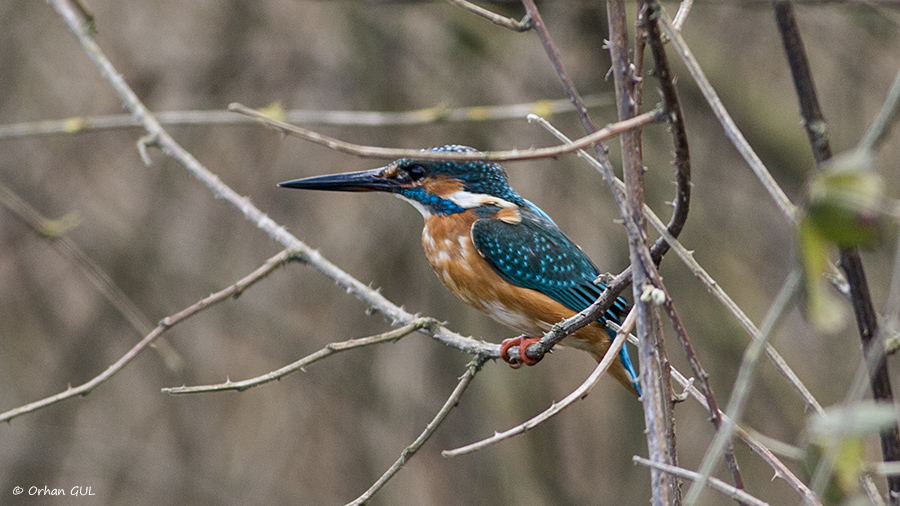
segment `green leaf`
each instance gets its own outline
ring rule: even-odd
[[[821,236],[843,248],[875,246],[881,236],[881,214],[883,193],[883,183],[879,175],[870,169],[872,159],[869,155],[854,152],[833,158],[809,182],[806,203],[804,207],[803,220],[816,229]]]

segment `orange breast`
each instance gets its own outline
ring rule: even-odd
[[[423,244],[426,256],[441,282],[455,295],[470,305],[501,323],[528,336],[537,337],[550,330],[554,324],[577,313],[540,292],[510,284],[498,275],[477,251],[471,239],[471,226],[477,218],[471,210],[467,212],[432,216],[427,219],[423,233]],[[582,328],[561,343],[587,351],[599,362],[610,345],[610,338],[605,328],[597,322]],[[629,390],[635,392],[630,377],[618,359],[608,371],[614,378]]]
[[[423,233],[423,244],[426,256],[437,275],[444,285],[459,298],[503,324],[525,334],[536,336],[550,329],[552,325],[576,313],[538,291],[515,286],[502,279],[481,256],[476,249],[471,238],[471,226],[477,218],[471,210],[463,213],[431,216],[427,221]]]

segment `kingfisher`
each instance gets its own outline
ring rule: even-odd
[[[590,259],[556,224],[546,213],[511,188],[505,171],[499,164],[481,161],[466,162],[422,160],[403,158],[376,169],[311,177],[279,183],[281,187],[302,189],[359,192],[379,191],[393,194],[413,205],[424,217],[422,240],[426,258],[444,286],[460,299],[522,335],[504,340],[501,346],[501,358],[514,367],[536,364],[524,351],[557,323],[587,308],[597,299],[606,287],[596,279],[602,274]],[[599,363],[616,334],[605,326],[607,319],[618,323],[627,310],[626,300],[619,297],[613,306],[597,320],[566,337],[560,344],[588,351]],[[610,375],[636,396],[641,394],[638,377],[624,345],[609,370]],[[478,150],[461,145],[446,145],[425,150],[441,153],[470,153]],[[518,356],[510,356],[509,350],[518,346]]]

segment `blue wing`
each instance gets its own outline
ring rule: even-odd
[[[521,222],[513,224],[496,219],[486,218],[477,220],[472,227],[472,239],[477,250],[500,276],[514,285],[539,291],[574,311],[581,311],[593,303],[605,289],[605,285],[593,283],[601,273],[583,251],[576,245],[538,208],[527,206],[520,208]],[[627,307],[625,300],[619,297],[613,307],[604,316],[616,322]]]
[[[473,243],[481,255],[502,278],[514,285],[539,291],[574,311],[584,310],[598,298],[606,287],[603,283],[593,283],[601,273],[585,253],[561,231],[543,211],[527,201],[525,206],[519,208],[521,219],[520,223],[511,223],[487,217],[475,221],[471,229]],[[627,309],[627,302],[621,296],[599,321],[609,319],[618,323],[620,317]],[[626,349],[623,345],[619,355],[622,363],[636,381],[637,376]]]

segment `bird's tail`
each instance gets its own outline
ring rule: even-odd
[[[612,363],[608,370],[610,376],[635,395],[640,397],[641,391],[639,381],[639,377],[631,361],[626,344],[622,346],[618,354],[617,360]],[[598,363],[602,360],[612,341],[616,333],[608,330],[604,334],[609,334],[609,339],[593,340],[591,353]],[[591,325],[584,329],[600,329]]]

